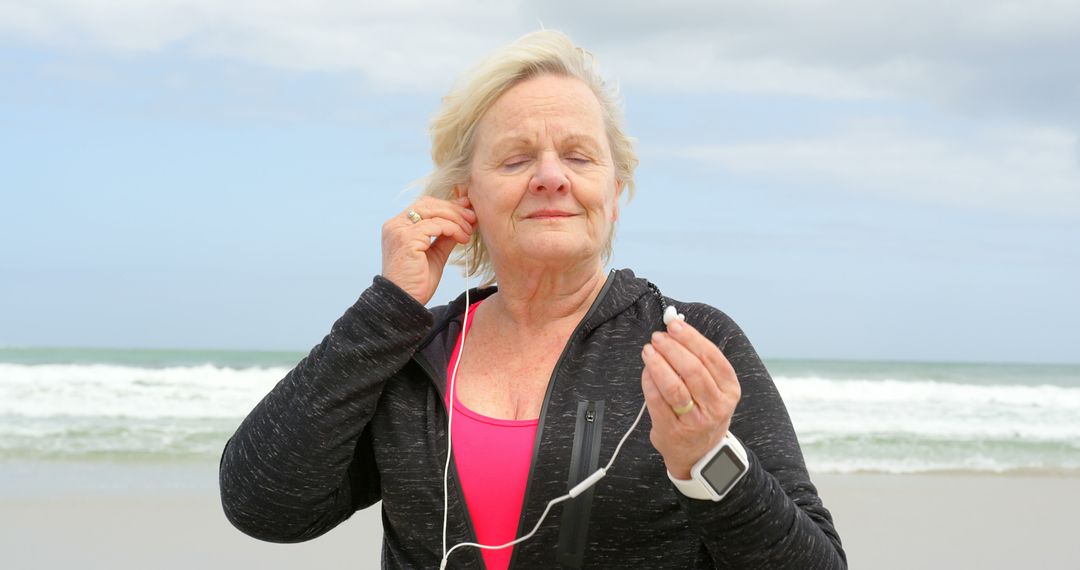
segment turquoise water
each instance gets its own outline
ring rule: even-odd
[[[1019,472],[1080,474],[1080,365],[777,360],[766,362],[788,407],[810,468],[817,472]],[[243,417],[306,353],[290,352],[40,348],[0,348],[0,461],[69,461],[181,462],[214,460]]]
[[[151,368],[194,366],[206,364],[224,367],[239,368],[295,365],[307,353],[298,351],[239,351],[217,350],[165,349],[72,348],[0,348],[0,363],[31,365],[56,364],[69,365],[107,364]]]
[[[1080,364],[965,363],[813,360],[776,359],[765,362],[773,375],[802,376],[817,376],[839,379],[922,381],[984,385],[1056,385],[1066,387],[1080,387]]]

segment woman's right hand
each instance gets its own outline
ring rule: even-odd
[[[407,209],[384,223],[382,229],[382,276],[400,287],[422,304],[426,304],[435,293],[450,254],[457,244],[467,244],[474,230],[476,216],[467,197],[447,200],[426,196],[420,198]],[[412,210],[423,218],[414,223],[407,214]]]

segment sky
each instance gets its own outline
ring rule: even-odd
[[[156,1],[0,0],[0,346],[146,347],[308,350],[380,272],[380,225],[415,199],[415,182],[430,171],[426,126],[452,82],[490,51],[540,27],[562,30],[595,55],[606,78],[620,88],[629,133],[639,140],[638,193],[622,210],[611,267],[629,267],[678,300],[707,302],[734,317],[764,357],[1080,363],[1080,57],[1080,3],[1069,1],[773,1],[563,2],[421,2],[160,0]],[[450,268],[432,303],[455,298],[466,282]]]

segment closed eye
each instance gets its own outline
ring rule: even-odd
[[[591,158],[587,156],[580,153],[571,153],[565,156],[565,160],[577,164],[587,164],[592,162]]]
[[[517,155],[509,158],[503,161],[502,167],[511,169],[519,167],[530,161],[530,157],[523,155]]]

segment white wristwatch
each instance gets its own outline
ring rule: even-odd
[[[749,470],[749,463],[745,449],[737,438],[729,432],[718,444],[707,453],[691,468],[691,480],[677,479],[668,471],[669,478],[681,494],[694,499],[720,501]]]

